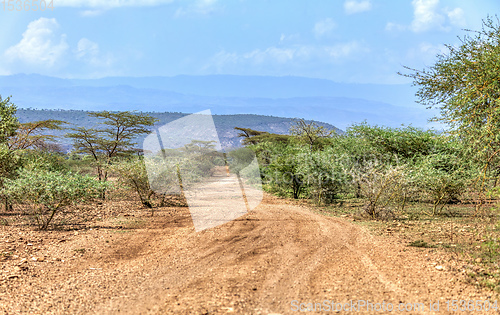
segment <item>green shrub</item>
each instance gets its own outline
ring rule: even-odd
[[[409,184],[409,179],[406,165],[396,166],[389,165],[377,162],[370,162],[355,167],[350,171],[353,178],[360,186],[361,193],[367,200],[363,209],[370,217],[375,218],[381,217],[387,214],[391,210],[387,207],[393,206],[401,201],[404,205],[406,195],[405,192]]]
[[[21,162],[24,169],[42,169],[50,171],[59,172],[64,172],[69,170],[68,166],[65,164],[63,155],[59,153],[48,152],[39,150],[24,150],[22,154],[22,158]]]
[[[9,196],[14,201],[27,207],[29,212],[34,218],[38,226],[42,230],[46,230],[58,212],[65,207],[75,204],[86,202],[99,197],[109,184],[98,181],[91,177],[72,173],[57,172],[43,169],[26,169],[24,168],[19,171],[18,176],[14,179],[6,179],[3,193]]]
[[[300,173],[300,167],[302,162],[303,156],[307,154],[308,149],[298,145],[275,143],[271,145],[267,145],[268,154],[271,153],[267,164],[264,168],[264,183],[270,186],[272,190],[284,195],[287,195],[291,193],[294,199],[298,199],[301,195],[305,187],[304,174]]]
[[[334,148],[327,148],[323,151],[319,151],[307,152],[301,155],[298,168],[299,172],[302,176],[303,185],[308,189],[310,197],[316,199],[318,203],[330,203],[339,197],[340,193],[345,192],[352,178],[348,171],[351,161],[346,155],[338,155]]]
[[[143,205],[148,208],[153,209],[153,203],[151,198],[155,192],[150,187],[145,164],[143,160],[138,158],[129,160],[123,160],[114,164],[109,167],[111,171],[117,174],[119,183],[122,187],[126,187],[135,191],[138,195]]]
[[[458,200],[471,178],[468,171],[454,155],[442,154],[427,155],[419,164],[415,166],[415,170],[414,177],[416,185],[419,189],[422,201],[430,201],[433,205],[432,215],[438,214],[446,204],[453,200]]]

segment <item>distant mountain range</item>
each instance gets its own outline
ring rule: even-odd
[[[21,108],[80,110],[96,111],[101,110],[132,110],[154,112],[174,112],[191,113],[209,109],[215,114],[222,115],[248,114],[303,118],[327,123],[342,129],[365,120],[369,123],[394,127],[411,124],[418,127],[429,127],[427,120],[437,113],[414,103],[414,88],[408,85],[345,84],[327,80],[296,77],[270,77],[219,75],[201,76],[151,77],[114,77],[88,80],[76,79],[65,79],[34,75],[20,75],[0,76],[0,95],[4,97],[12,95],[12,101]]]

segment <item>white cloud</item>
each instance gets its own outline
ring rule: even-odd
[[[23,33],[21,41],[17,44],[7,49],[4,54],[6,59],[10,62],[16,64],[21,65],[21,67],[27,66],[38,67],[47,69],[59,67],[61,60],[66,53],[68,49],[64,34],[60,35],[57,32],[59,25],[55,19],[41,18],[28,24],[27,30]]]
[[[81,38],[78,43],[76,49],[74,52],[77,60],[82,62],[92,67],[96,68],[100,68],[100,70],[105,70],[109,68],[113,63],[114,57],[110,54],[101,54],[100,49],[98,44],[86,38]]]
[[[173,2],[173,0],[58,0],[54,2],[54,7],[66,7],[89,8],[107,8],[130,7],[155,6],[164,4],[168,4]]]
[[[440,0],[413,0],[412,5],[414,9],[414,17],[410,25],[403,25],[391,22],[387,22],[385,29],[388,31],[402,31],[408,29],[416,33],[432,30],[450,31],[452,26],[462,27],[466,25],[463,9],[458,7],[453,9],[445,8],[440,8]]]
[[[109,52],[102,53],[98,44],[86,38],[81,38],[75,47],[70,48],[66,41],[66,35],[61,33],[56,19],[41,18],[29,23],[26,30],[22,35],[22,39],[15,45],[7,49],[0,58],[0,74],[25,72],[26,73],[38,73],[47,75],[68,76],[77,74],[81,77],[100,77],[117,73],[112,68],[117,63],[114,55]]]
[[[90,57],[94,57],[98,55],[99,51],[99,47],[97,43],[91,41],[86,38],[82,38],[78,43],[77,46],[76,55],[78,59],[82,59]]]
[[[372,6],[370,0],[357,1],[355,0],[346,0],[344,3],[344,9],[347,14],[353,14],[371,10]]]
[[[318,38],[322,37],[331,33],[332,31],[336,26],[335,22],[330,18],[325,19],[317,22],[314,27],[313,31],[316,37]]]
[[[299,45],[273,46],[242,52],[238,52],[222,50],[214,55],[202,65],[199,71],[205,74],[225,74],[281,76],[286,75],[325,78],[343,81],[347,81],[364,71],[362,61],[372,58],[369,47],[363,41],[349,41],[347,42],[340,42],[333,45]],[[367,77],[361,78],[366,81]]]
[[[411,29],[415,32],[421,32],[436,28],[442,28],[445,21],[445,16],[437,12],[439,0],[413,0],[412,4],[414,8],[414,19],[411,24]]]
[[[460,27],[464,27],[466,24],[466,22],[463,9],[459,8],[456,8],[452,10],[447,10],[447,15],[452,25]]]
[[[203,70],[215,70],[218,72],[222,72],[233,69],[240,69],[245,66],[254,70],[261,69],[267,73],[273,69],[281,68],[286,69],[300,68],[305,69],[318,64],[336,64],[341,63],[345,60],[365,54],[369,50],[364,44],[357,41],[353,41],[334,45],[324,46],[300,45],[285,47],[269,47],[265,49],[256,49],[252,51],[243,53],[227,52],[223,50],[219,52],[211,58],[210,62],[203,67]]]

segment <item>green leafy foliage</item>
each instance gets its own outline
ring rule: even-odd
[[[10,100],[10,96],[3,100],[0,95],[0,144],[3,144],[7,142],[9,138],[15,135],[18,127],[19,127],[19,123],[17,118],[15,115],[17,108]]]
[[[460,139],[443,133],[411,127],[392,128],[373,126],[363,123],[349,128],[345,134],[318,138],[313,145],[298,135],[290,137],[286,142],[274,141],[264,141],[248,146],[255,151],[258,157],[264,182],[269,190],[279,194],[296,198],[305,197],[314,199],[319,203],[330,203],[347,196],[365,199],[364,211],[371,217],[386,217],[395,211],[403,212],[407,202],[429,202],[434,209],[429,214],[436,215],[447,203],[458,201],[469,186],[478,170],[463,153],[463,146]]]
[[[260,165],[263,169],[264,179],[264,183],[268,185],[281,194],[287,195],[290,191],[294,199],[299,199],[304,186],[303,174],[300,173],[300,158],[304,153],[303,149],[299,146],[277,142],[278,143],[266,143],[262,146],[265,148],[268,159],[266,164]],[[257,148],[258,151],[262,149]]]
[[[65,172],[70,170],[65,158],[63,154],[33,149],[31,150],[23,150],[20,156],[21,164],[23,168],[33,170],[37,169],[41,169],[49,171],[60,172]]]
[[[409,126],[408,127],[394,128],[374,126],[370,126],[366,123],[362,123],[348,128],[347,135],[363,140],[362,145],[367,147],[371,155],[376,155],[378,159],[386,159],[393,162],[395,157],[405,161],[413,160],[417,157],[432,153],[434,149],[438,138],[436,133],[431,130],[425,130]]]
[[[143,205],[149,209],[153,209],[153,205],[152,196],[154,195],[154,191],[150,187],[148,176],[145,164],[143,160],[139,158],[132,158],[134,159],[121,160],[120,162],[116,163],[110,167],[110,170],[118,175],[119,183],[120,187],[127,187],[135,191],[139,197]]]
[[[0,95],[0,189],[3,187],[5,179],[13,177],[15,171],[20,165],[20,158],[8,147],[8,142],[11,137],[15,136],[19,125],[18,119],[15,115],[16,111],[16,106],[10,101],[10,97],[2,99]],[[11,208],[8,195],[2,193],[1,196],[4,201],[5,209],[7,210]]]
[[[2,100],[0,95],[0,188],[1,184],[2,178],[12,176],[14,171],[19,164],[19,158],[9,149],[8,142],[10,138],[16,135],[17,128],[19,127],[19,122],[15,115],[16,111],[16,106],[10,101],[10,97]]]
[[[346,192],[352,179],[352,175],[348,173],[348,168],[351,163],[351,160],[346,160],[346,156],[341,154],[332,147],[328,147],[322,151],[305,151],[300,157],[300,163],[298,168],[299,172],[302,176],[303,180],[302,184],[306,186],[310,197],[316,199],[318,203],[331,203],[340,196],[340,193]]]
[[[412,73],[404,75],[413,79],[414,85],[418,86],[417,98],[420,103],[430,107],[439,107],[441,116],[435,119],[446,123],[451,134],[456,136],[462,142],[464,151],[483,171],[480,177],[478,173],[479,183],[476,188],[480,195],[480,199],[484,199],[489,179],[500,177],[500,170],[497,166],[500,161],[500,24],[497,17],[496,21],[489,17],[483,21],[483,28],[478,31],[470,31],[468,35],[462,38],[460,46],[446,45],[448,52],[438,55],[436,63],[426,69],[420,70],[408,68]]]
[[[461,194],[464,190],[467,184],[472,180],[469,172],[455,155],[442,153],[438,154],[429,155],[422,159],[420,163],[415,167],[415,171],[413,176],[415,185],[420,189],[420,193],[423,200],[429,198],[433,205],[432,216],[440,211],[444,205],[453,200],[458,200]]]
[[[330,137],[335,134],[335,130],[329,130],[322,126],[321,126],[314,122],[308,122],[303,119],[296,119],[290,129],[290,135],[297,137],[301,141],[305,142],[309,145],[311,149],[321,141],[321,139]]]
[[[15,179],[7,179],[3,193],[8,195],[13,200],[27,207],[30,215],[32,215],[41,230],[46,230],[58,212],[65,207],[75,204],[89,201],[100,196],[108,184],[98,181],[91,177],[72,173],[59,172],[41,169],[28,169],[22,168]]]

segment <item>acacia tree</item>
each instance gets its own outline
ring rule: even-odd
[[[329,130],[322,126],[321,126],[314,122],[309,123],[303,119],[297,119],[290,129],[290,134],[298,137],[304,140],[309,145],[311,149],[321,138],[325,138],[330,137],[335,134],[335,130]]]
[[[480,195],[478,206],[482,204],[488,175],[499,176],[500,172],[492,173],[493,166],[499,164],[500,158],[500,21],[489,17],[483,22],[482,30],[476,31],[466,30],[470,33],[463,37],[460,46],[446,45],[448,52],[438,55],[436,63],[426,69],[418,70],[407,67],[412,73],[402,75],[413,79],[413,85],[420,87],[416,95],[419,103],[431,107],[436,107],[440,109],[440,116],[434,120],[445,122],[449,127],[449,132],[462,141],[468,154],[483,169],[477,182]]]
[[[55,135],[46,134],[46,131],[51,130],[61,130],[63,129],[62,125],[67,123],[66,122],[58,120],[49,119],[49,120],[36,121],[19,124],[16,133],[9,138],[8,145],[10,150],[38,149],[45,150],[51,149],[55,145],[53,142]]]
[[[9,149],[8,143],[9,139],[14,136],[19,125],[18,119],[15,115],[17,108],[10,100],[10,96],[3,100],[0,95],[0,189],[3,188],[5,179],[12,176],[19,163],[16,155],[14,155],[13,151]],[[5,210],[12,208],[8,200],[7,195],[3,196],[5,206]]]
[[[96,164],[97,172],[99,180],[106,181],[108,176],[108,172],[105,166],[110,164],[112,159],[118,156],[128,154],[134,152],[133,148],[136,144],[133,140],[138,136],[151,132],[147,127],[154,125],[157,119],[148,115],[140,114],[127,111],[119,112],[102,111],[89,113],[89,116],[98,118],[103,121],[104,128],[90,128],[80,127],[72,128],[72,131],[65,136],[73,140],[73,146],[77,153],[83,153],[92,156]]]
[[[10,100],[10,96],[2,100],[2,97],[0,95],[0,144],[6,144],[9,138],[15,135],[19,124],[17,117],[15,115],[17,108]]]
[[[289,135],[276,134],[263,131],[259,131],[253,130],[249,128],[244,128],[236,127],[233,129],[239,130],[238,137],[241,137],[242,139],[241,143],[246,146],[252,145],[256,145],[260,143],[266,142],[271,143],[287,143],[291,136]]]
[[[234,129],[240,131],[238,134],[238,137],[242,137],[243,139],[242,143],[245,145],[254,144],[258,143],[254,140],[259,138],[260,137],[255,138],[256,136],[269,134],[268,132],[260,131],[258,131],[248,128],[235,127]]]

